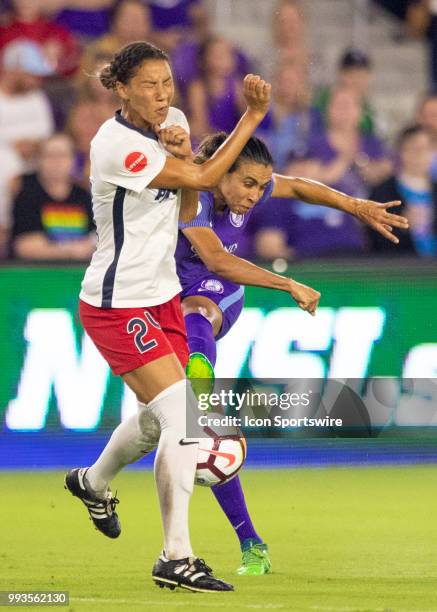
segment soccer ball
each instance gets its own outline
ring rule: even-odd
[[[195,476],[195,484],[209,487],[229,481],[236,475],[243,465],[246,457],[247,446],[241,431],[235,427],[227,427],[228,432],[224,434],[223,431],[218,431],[206,425],[203,429],[203,437],[199,437],[197,468]]]

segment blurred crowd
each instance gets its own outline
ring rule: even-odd
[[[89,144],[100,125],[113,114],[119,105],[113,93],[103,88],[96,75],[120,47],[135,40],[149,40],[167,51],[171,55],[177,91],[177,105],[187,113],[195,144],[206,134],[219,130],[231,131],[243,110],[242,78],[248,71],[259,72],[273,83],[272,108],[257,133],[270,146],[277,172],[318,180],[356,197],[380,201],[403,200],[399,211],[410,219],[410,230],[404,233],[398,247],[369,232],[352,217],[338,211],[293,200],[261,204],[252,215],[249,236],[242,255],[265,261],[371,254],[396,256],[405,255],[433,258],[437,256],[437,92],[431,71],[429,92],[418,93],[416,113],[399,126],[397,137],[387,142],[380,133],[379,111],[370,104],[373,70],[372,57],[358,48],[341,49],[335,78],[332,83],[311,83],[311,49],[307,48],[305,20],[298,0],[272,0],[272,45],[264,61],[257,61],[214,31],[204,0],[0,0],[0,257],[26,260],[87,261],[96,247],[89,187]],[[437,19],[437,2],[432,0],[410,0],[405,9],[413,34],[423,35]]]

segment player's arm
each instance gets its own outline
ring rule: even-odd
[[[266,270],[227,252],[219,238],[211,228],[203,227],[190,227],[182,230],[209,271],[237,284],[248,285],[280,290],[289,293],[299,306],[314,315],[320,298],[320,293],[304,285],[293,280]]]
[[[189,189],[181,189],[181,205],[179,215],[179,221],[185,224],[193,220],[196,216],[198,211],[199,199],[199,195],[198,191]]]
[[[166,128],[157,130],[158,137],[168,152],[169,152],[176,158],[189,161],[195,159],[192,150],[190,135],[186,129],[179,125],[173,125]],[[193,220],[197,214],[199,195],[198,191],[185,188],[181,190],[181,205],[179,215],[179,221],[185,224]]]
[[[220,179],[228,170],[235,161],[243,148],[266,114],[269,106],[271,86],[259,77],[252,75],[247,75],[244,80],[244,96],[248,108],[241,118],[236,127],[223,144],[209,160],[200,165],[191,160],[168,157],[161,172],[148,185],[152,188],[186,188],[204,191],[208,191],[215,187]]]
[[[402,229],[408,229],[408,220],[404,217],[390,213],[387,209],[400,205],[401,201],[395,201],[384,203],[380,203],[352,197],[316,181],[308,179],[274,174],[274,186],[272,194],[272,198],[287,198],[298,199],[307,203],[321,205],[340,210],[354,216],[362,222],[378,232],[396,245],[400,240],[392,233],[394,227]]]

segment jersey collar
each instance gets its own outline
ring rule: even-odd
[[[158,141],[159,140],[157,136],[154,132],[150,131],[144,130],[135,126],[125,119],[121,114],[121,110],[120,109],[115,112],[115,120],[126,127],[135,131],[139,133],[148,138]]]

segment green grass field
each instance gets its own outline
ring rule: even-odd
[[[20,473],[0,472],[1,507],[0,568],[0,590],[69,590],[71,610],[85,611],[140,610],[180,611],[273,610],[353,612],[358,611],[400,612],[404,610],[427,612],[437,611],[437,476],[435,467],[395,467],[391,468],[335,468],[243,472],[242,479],[258,530],[271,547],[274,574],[258,578],[244,578],[233,575],[241,559],[237,542],[209,490],[196,488],[192,503],[191,520],[192,538],[196,553],[205,558],[219,576],[235,585],[236,593],[207,595],[157,589],[150,579],[151,568],[160,550],[161,530],[152,473],[128,472],[120,476],[115,483],[121,503],[118,507],[124,533],[113,542],[94,530],[81,503],[63,490],[63,474],[55,472]]]

